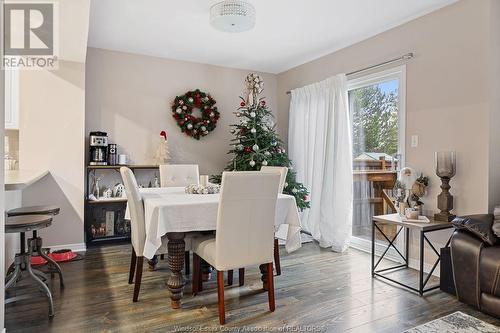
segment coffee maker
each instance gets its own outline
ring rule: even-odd
[[[89,165],[99,166],[103,166],[107,165],[107,153],[108,141],[107,132],[102,132],[96,131],[94,132],[90,132],[89,137],[90,154],[89,156],[90,162],[89,160]]]

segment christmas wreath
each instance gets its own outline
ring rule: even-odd
[[[198,140],[202,137],[208,135],[208,133],[214,130],[220,115],[215,105],[216,101],[208,94],[197,89],[193,91],[189,91],[185,94],[181,96],[177,96],[174,101],[172,107],[172,114],[181,129],[185,134]],[[201,112],[201,117],[197,117],[192,114],[194,109],[199,109]]]

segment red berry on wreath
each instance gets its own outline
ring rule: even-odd
[[[250,153],[251,152],[251,148],[249,147],[245,147],[244,150],[246,153]]]
[[[242,101],[240,104],[241,107],[244,107],[246,105],[245,102]]]
[[[264,100],[260,102],[262,103],[261,104],[264,106],[266,103]]]

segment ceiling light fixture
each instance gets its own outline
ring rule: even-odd
[[[212,26],[219,30],[227,32],[243,32],[252,29],[255,25],[256,14],[254,6],[246,1],[234,0],[226,0],[215,4],[210,9],[210,22]]]

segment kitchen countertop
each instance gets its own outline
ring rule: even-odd
[[[10,191],[21,190],[40,180],[44,177],[49,174],[49,170],[5,170],[5,190]]]

